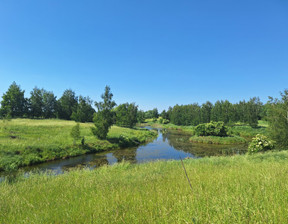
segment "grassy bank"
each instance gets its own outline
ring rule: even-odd
[[[196,143],[214,144],[228,145],[231,144],[245,144],[246,142],[247,141],[243,138],[239,136],[230,136],[226,137],[210,136],[193,136],[189,138],[189,141]]]
[[[73,171],[60,176],[46,175],[33,175],[29,178],[23,178],[15,183],[0,183],[0,223],[150,223],[288,223],[288,182],[287,178],[288,166],[288,152],[283,151],[247,156],[219,157],[204,158],[196,160],[190,159],[184,161],[187,172],[190,178],[193,190],[189,186],[183,169],[179,161],[160,162],[137,165],[131,165],[124,163],[108,167],[103,167],[92,171],[86,170]]]
[[[82,146],[80,139],[75,145],[70,135],[72,127],[76,124],[74,121],[54,120],[42,120],[20,119],[12,119],[14,120],[3,122],[1,120],[0,139],[0,170],[7,170],[52,160],[64,158],[95,152],[120,148],[121,147],[125,147],[134,146],[145,142],[156,136],[156,132],[138,129],[131,129],[114,126],[110,129],[107,140],[98,140],[91,132],[92,123],[88,123],[80,124],[80,128],[81,136],[85,138],[85,142]]]
[[[228,132],[230,136],[225,138],[212,136],[204,137],[194,136],[195,132],[195,126],[182,126],[171,124],[172,123],[166,124],[161,124],[154,122],[150,121],[146,123],[146,124],[156,128],[162,128],[174,130],[180,130],[188,134],[194,135],[190,138],[191,143],[192,142],[198,143],[213,144],[243,144],[247,142],[245,141],[250,141],[252,137],[254,137],[258,134],[268,135],[267,131],[268,123],[264,121],[259,120],[257,128],[253,128],[246,124],[241,123],[237,123],[230,126],[228,126]]]

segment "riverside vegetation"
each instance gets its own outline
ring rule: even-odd
[[[0,222],[9,223],[153,223],[288,223],[288,202],[287,198],[288,182],[286,176],[288,169],[288,151],[276,151],[254,154],[257,152],[288,147],[288,90],[283,91],[280,100],[271,98],[264,106],[257,97],[234,104],[227,101],[217,101],[214,105],[209,102],[205,104],[176,105],[161,113],[161,119],[156,108],[150,111],[139,111],[135,104],[124,104],[116,107],[109,87],[105,87],[105,92],[102,96],[103,102],[96,102],[97,112],[91,106],[92,102],[89,97],[77,97],[72,90],[66,90],[58,101],[53,93],[35,87],[29,99],[24,98],[24,92],[14,82],[2,97],[0,115],[3,120],[0,136],[0,169],[7,170],[35,163],[109,149],[113,149],[138,144],[156,136],[157,133],[145,130],[122,128],[131,126],[127,121],[132,121],[132,127],[136,124],[136,119],[131,120],[130,116],[137,117],[138,123],[151,118],[154,126],[158,119],[162,127],[179,129],[194,135],[196,126],[205,122],[205,128],[212,122],[222,122],[229,127],[225,135],[199,137],[210,143],[226,144],[230,136],[242,142],[243,136],[247,142],[253,139],[249,146],[249,154],[229,157],[216,157],[197,159],[186,159],[184,163],[192,184],[192,191],[189,186],[181,163],[177,161],[158,162],[136,165],[132,165],[124,162],[111,166],[105,166],[95,170],[76,170],[56,176],[52,173],[46,173],[19,175],[11,179],[7,178],[0,183]],[[9,122],[9,118],[51,118],[72,119],[79,122],[93,121],[94,125],[88,122],[75,127],[75,122],[60,120],[42,120],[14,119]],[[258,119],[267,120],[268,124],[263,121],[258,123]],[[262,134],[272,137],[272,141]],[[123,127],[112,126],[114,123]]]
[[[94,123],[84,123],[80,124],[80,130],[81,139],[75,142],[75,141],[70,135],[71,130],[75,125],[75,121],[69,121],[53,119],[49,120],[15,119],[10,120],[12,121],[2,121],[0,132],[0,170],[8,170],[15,169],[19,167],[57,159],[61,159],[84,154],[98,152],[106,150],[117,149],[124,147],[135,146],[148,141],[156,137],[157,133],[154,131],[150,131],[143,129],[133,129],[114,126],[110,129],[106,140],[102,140],[95,138],[91,131]]]
[[[180,162],[176,161],[157,162],[134,165],[135,164],[122,163],[111,166],[106,166],[93,170],[79,170],[68,172],[58,176],[46,174],[33,174],[28,178],[21,177],[14,183],[4,182],[0,184],[0,223],[151,223],[288,223],[288,183],[287,179],[288,165],[288,151],[262,153],[261,154],[236,156],[228,157],[216,157],[184,160],[184,164],[192,186],[191,190]]]

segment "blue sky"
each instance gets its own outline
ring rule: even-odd
[[[127,0],[84,1],[34,0],[19,1],[9,0],[1,0],[0,5],[0,95],[7,91],[10,84],[14,81],[24,89],[27,97],[35,86],[54,92],[59,98],[65,89],[71,88],[78,95],[89,96],[98,102],[106,84],[110,86],[116,103],[136,102],[140,109],[148,110],[157,107],[160,111],[176,104],[202,103],[208,100],[214,103],[218,99],[227,99],[234,103],[257,95],[265,103],[269,96],[279,97],[279,92],[288,87],[288,2],[284,0],[243,0],[239,1],[209,0],[198,1],[190,0],[147,0],[143,1]]]

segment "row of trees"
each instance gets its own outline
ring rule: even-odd
[[[44,118],[57,118],[69,120],[73,119],[73,120],[81,122],[87,122],[92,121],[95,111],[92,106],[92,100],[88,97],[76,96],[75,92],[70,89],[69,90],[65,90],[61,98],[58,101],[53,92],[44,89],[40,89],[36,87],[30,92],[30,98],[25,98],[24,93],[25,91],[20,88],[14,81],[10,86],[6,93],[4,93],[2,99],[1,103],[0,116],[3,117],[8,116],[13,118],[16,117]]]
[[[246,123],[253,127],[257,127],[258,123],[258,119],[260,119],[263,114],[263,105],[258,98],[254,97],[247,102],[245,100],[235,104],[230,103],[228,100],[222,101],[217,101],[214,105],[208,101],[200,106],[198,103],[186,105],[176,105],[172,108],[170,106],[167,112],[165,110],[159,115],[165,119],[169,119],[172,124],[179,125],[197,125],[203,123],[208,123],[211,121],[216,121],[214,122],[222,121],[226,124],[230,123],[241,122]]]
[[[3,94],[0,111],[0,117],[9,117],[16,118],[14,117],[45,118],[56,118],[68,120],[74,120],[78,122],[93,122],[93,117],[96,111],[93,107],[93,101],[88,97],[76,96],[75,92],[70,89],[65,90],[61,98],[57,100],[57,97],[51,92],[44,89],[40,89],[36,87],[30,92],[30,97],[26,99],[24,95],[25,91],[21,90],[20,86],[13,82],[8,89],[6,93]],[[113,122],[120,126],[127,127],[131,127],[135,126],[137,119],[138,106],[133,103],[131,104],[128,103],[122,104],[115,109],[116,103],[109,106],[112,108],[102,108],[103,106],[108,104],[110,102],[97,103],[96,101],[95,105],[98,111],[109,109],[111,112],[110,117]],[[105,94],[109,94],[106,91],[110,92],[109,87],[105,87]],[[109,98],[109,95],[105,95],[103,99]]]

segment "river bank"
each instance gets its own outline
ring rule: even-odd
[[[180,161],[153,162],[135,165],[136,164],[121,163],[110,166],[106,166],[93,170],[75,170],[58,176],[43,174],[33,174],[28,178],[21,177],[14,183],[0,182],[0,223],[117,223],[121,222],[130,223],[277,223],[288,223],[288,198],[287,194],[288,186],[287,176],[288,168],[288,151],[282,151],[253,155],[239,155],[228,157],[216,157],[197,159],[187,159],[183,161],[192,186],[192,191],[189,185]]]
[[[133,147],[152,140],[157,136],[157,132],[152,130],[123,128],[114,126],[109,131],[107,140],[99,140],[91,133],[91,127],[93,127],[93,123],[80,123],[80,132],[81,138],[85,141],[77,140],[74,145],[74,141],[70,134],[72,128],[76,123],[73,121],[67,121],[54,119],[48,120],[14,119],[10,121],[6,121],[1,124],[0,135],[0,171],[6,170],[7,171],[16,169],[20,167],[51,161],[59,159],[63,159],[91,153],[99,152],[118,149],[125,147]]]

